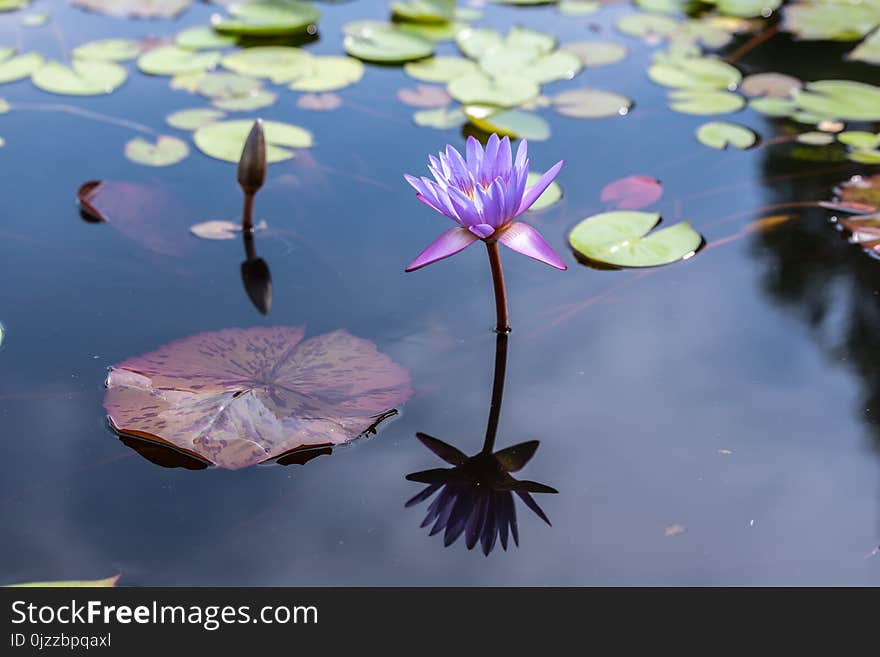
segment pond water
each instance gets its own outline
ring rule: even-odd
[[[517,23],[555,35],[562,42],[602,39],[626,44],[628,57],[617,64],[584,70],[574,81],[550,82],[545,94],[583,85],[619,92],[635,101],[627,116],[582,120],[544,112],[553,134],[529,144],[533,168],[545,170],[559,159],[567,160],[559,179],[562,201],[528,216],[570,267],[563,273],[507,250],[503,254],[513,329],[507,345],[505,389],[495,448],[536,439],[542,443],[519,476],[557,488],[559,494],[534,496],[553,524],[550,527],[517,500],[520,545],[485,555],[419,528],[425,507],[403,508],[421,488],[405,475],[443,465],[414,435],[419,431],[476,454],[482,446],[492,390],[496,343],[491,281],[482,248],[409,274],[402,271],[448,222],[416,201],[402,174],[426,175],[426,158],[449,143],[465,145],[461,130],[416,127],[397,90],[417,84],[398,67],[368,65],[361,81],[339,92],[341,107],[328,112],[307,111],[282,86],[274,106],[236,114],[304,125],[314,135],[315,146],[271,167],[255,215],[270,226],[254,240],[258,255],[270,266],[274,301],[263,317],[244,293],[241,240],[201,241],[187,233],[190,223],[237,219],[242,205],[233,164],[205,157],[184,133],[164,123],[178,109],[208,105],[164,78],[142,75],[129,63],[130,79],[116,93],[86,98],[51,96],[25,80],[0,86],[14,109],[0,118],[3,217],[0,219],[0,581],[97,579],[121,572],[121,585],[880,585],[880,281],[877,261],[845,241],[828,221],[833,212],[816,208],[766,206],[832,198],[832,188],[878,167],[823,155],[789,139],[766,143],[798,125],[747,109],[723,118],[753,128],[764,142],[748,150],[716,150],[698,143],[693,130],[712,117],[688,115],[669,110],[666,89],[645,76],[653,53],[663,46],[622,34],[613,27],[636,8],[617,3],[585,17],[563,15],[554,7],[485,6],[477,24],[505,31]],[[107,367],[195,333],[235,327],[305,325],[310,336],[341,328],[372,342],[410,372],[414,395],[377,434],[302,464],[202,470],[158,466],[119,440],[108,427],[103,402]],[[651,270],[601,271],[578,263],[566,235],[579,220],[601,211],[600,190],[611,181],[634,174],[661,179],[664,196],[653,206],[667,221],[690,220],[710,244],[690,260]],[[167,228],[178,253],[162,255],[108,225],[83,222],[75,202],[77,187],[93,178],[160,184],[186,208],[187,220]],[[197,3],[175,20],[132,21],[79,11],[65,3],[37,0],[31,10],[51,12],[47,27],[21,28],[19,14],[0,14],[1,42],[64,58],[66,49],[97,38],[165,36],[205,23],[217,7]],[[880,83],[875,67],[843,58],[852,45],[796,40],[778,33],[736,58],[743,73],[776,70],[804,79],[845,78]],[[45,107],[62,104],[141,124],[191,142],[192,154],[172,167],[146,167],[126,159],[122,147],[136,132],[124,125]],[[320,38],[303,47],[313,53],[342,54],[342,25],[355,19],[388,19],[387,2],[321,3]],[[729,57],[755,34],[738,35],[717,53]],[[782,213],[793,217],[761,230],[749,222]],[[455,44],[442,43],[438,54],[455,54]]]

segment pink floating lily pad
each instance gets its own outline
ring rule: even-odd
[[[223,468],[238,469],[307,448],[345,444],[365,433],[374,431],[380,421],[411,396],[408,372],[377,350],[374,344],[341,330],[305,339],[303,326],[225,330],[199,334],[170,343],[153,352],[124,361],[110,370],[104,404],[113,427],[120,433],[167,444]]]
[[[662,195],[662,186],[658,180],[650,177],[636,175],[619,179],[610,183],[603,188],[600,198],[604,202],[614,203],[617,209],[632,210],[646,207],[657,201]]]

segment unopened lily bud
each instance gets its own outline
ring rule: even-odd
[[[245,143],[238,166],[237,177],[238,182],[246,194],[253,194],[264,184],[267,168],[265,139],[262,120],[256,119]]]

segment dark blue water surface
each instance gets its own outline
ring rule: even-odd
[[[755,232],[648,275],[630,271],[598,271],[578,264],[565,244],[574,223],[604,208],[598,193],[610,181],[633,173],[661,178],[665,194],[657,206],[667,220],[690,219],[710,242],[736,234],[768,204],[829,198],[834,184],[871,167],[792,159],[790,143],[730,153],[704,148],[692,136],[704,119],[670,112],[664,91],[644,75],[653,47],[616,33],[612,22],[630,7],[616,4],[589,18],[563,16],[550,7],[520,9],[489,5],[480,24],[504,29],[521,22],[571,41],[599,37],[627,43],[632,54],[619,64],[580,73],[581,83],[553,83],[545,92],[590,85],[630,95],[637,103],[628,116],[588,121],[550,115],[553,137],[530,145],[533,167],[543,170],[564,157],[563,201],[531,218],[570,266],[563,273],[505,251],[513,327],[497,447],[537,438],[542,445],[521,476],[556,487],[560,494],[538,496],[552,528],[519,505],[520,548],[483,555],[418,528],[425,511],[402,506],[420,487],[404,475],[441,465],[414,437],[424,431],[471,453],[480,449],[489,405],[495,350],[491,285],[486,257],[479,247],[410,275],[402,268],[448,224],[416,200],[401,174],[424,172],[427,153],[464,141],[461,133],[416,127],[395,92],[414,83],[399,68],[368,66],[363,81],[338,93],[345,103],[335,112],[307,112],[285,90],[272,108],[244,114],[300,124],[314,132],[316,144],[305,156],[272,166],[256,212],[272,227],[255,244],[272,271],[275,304],[265,318],[249,303],[240,280],[241,242],[201,242],[186,233],[191,222],[237,218],[241,201],[233,166],[194,152],[179,165],[154,170],[125,160],[123,149],[133,130],[66,113],[16,109],[1,117],[0,318],[6,330],[0,363],[0,582],[102,578],[120,571],[127,585],[343,585],[880,584],[880,557],[867,556],[880,540],[880,353],[877,263],[835,235],[825,211],[803,211],[771,232]],[[371,341],[411,371],[415,395],[378,435],[300,466],[262,466],[236,471],[163,468],[139,456],[108,430],[102,405],[107,367],[181,337],[222,328],[306,324],[311,335],[342,328]],[[105,178],[162,183],[192,211],[178,228],[185,255],[160,256],[108,226],[81,221],[74,193],[84,180]],[[34,8],[52,11],[54,28],[18,29],[18,15],[0,16],[0,39],[59,58],[64,47],[111,36],[165,35],[206,22],[212,8],[198,4],[176,21],[129,21],[82,13],[59,1],[38,0]],[[166,114],[205,102],[135,70],[122,89],[104,98],[51,97],[24,81],[0,87],[0,95],[12,103],[70,104],[188,138],[164,124]],[[841,51],[779,36],[738,62],[747,71],[775,68],[809,79],[829,76],[871,80],[869,67],[841,63]],[[305,47],[316,53],[341,53],[341,26],[350,19],[387,17],[383,0],[322,5],[321,39]],[[747,110],[734,117],[768,138],[780,134],[780,124]]]

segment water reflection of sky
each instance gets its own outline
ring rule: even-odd
[[[120,570],[126,584],[879,584],[878,558],[863,558],[879,541],[880,485],[870,429],[860,409],[865,385],[842,355],[829,352],[802,319],[765,290],[776,265],[758,236],[742,239],[624,286],[555,325],[562,305],[588,301],[634,275],[588,270],[573,263],[565,274],[505,253],[514,327],[498,448],[538,437],[543,446],[523,474],[561,490],[540,502],[555,526],[522,512],[520,548],[484,557],[457,544],[446,550],[418,528],[422,513],[402,506],[419,488],[403,475],[435,466],[414,432],[441,436],[470,454],[480,448],[491,388],[494,342],[488,266],[478,249],[408,276],[401,269],[444,224],[412,198],[400,173],[423,171],[426,154],[458,135],[415,128],[395,98],[396,89],[411,84],[397,70],[370,68],[362,83],[341,93],[350,106],[325,114],[304,112],[288,93],[263,115],[309,126],[317,137],[311,157],[273,166],[256,211],[277,232],[258,241],[259,252],[272,268],[274,302],[268,319],[257,315],[240,286],[241,243],[194,243],[187,259],[154,255],[111,230],[79,221],[71,197],[86,178],[109,177],[166,183],[193,208],[193,221],[234,218],[240,202],[232,168],[195,153],[180,167],[149,171],[122,158],[127,131],[67,115],[15,112],[2,116],[4,217],[0,224],[0,255],[6,284],[0,290],[0,316],[8,332],[0,363],[0,496],[2,581],[98,577]],[[372,340],[412,371],[416,396],[379,436],[301,466],[194,472],[156,467],[114,439],[103,425],[101,384],[107,366],[182,336],[223,327],[304,323],[312,334],[343,327]],[[780,200],[757,177],[784,171],[787,162],[768,161],[764,150],[734,155],[698,149],[689,135],[701,121],[664,110],[664,92],[644,82],[645,47],[635,45],[627,63],[582,74],[582,83],[631,94],[638,105],[626,119],[589,122],[553,118],[554,138],[532,147],[534,166],[545,167],[564,156],[564,201],[533,220],[560,251],[570,225],[598,208],[599,189],[614,178],[635,173],[660,177],[667,191],[659,207],[667,218],[692,218],[710,241],[738,231],[743,222],[709,226],[711,220]],[[201,104],[184,93],[167,91],[166,81],[135,75],[120,92],[103,99],[73,102],[160,128],[167,112]],[[56,15],[71,43],[128,31],[144,34],[166,28],[83,15],[58,4]],[[339,25],[350,18],[384,16],[384,2],[326,6],[318,52],[335,52]],[[536,26],[554,26],[565,40],[586,38],[588,19],[560,19],[551,9],[538,9]],[[10,102],[51,102],[24,82],[2,88]],[[486,15],[507,26],[521,13],[490,7]],[[48,48],[52,37],[33,30],[27,40]],[[809,188],[811,199],[849,169]],[[763,120],[745,113],[736,118],[765,132]],[[197,24],[208,12],[197,7],[181,24]],[[706,189],[742,182],[729,192],[705,196]],[[664,528],[684,524],[687,532],[667,538]],[[804,227],[781,228],[797,244]],[[4,16],[0,35],[12,34]]]

